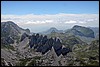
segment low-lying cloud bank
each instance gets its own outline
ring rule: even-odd
[[[68,27],[72,27],[74,25],[90,26],[96,26],[94,27],[99,26],[99,14],[69,14],[59,13],[61,14],[56,14],[48,15],[50,14],[40,15],[29,14],[25,15],[1,15],[1,22],[8,21],[12,21],[19,25],[20,26],[24,27],[25,29],[26,25],[28,27],[33,31],[34,31],[37,29],[35,28],[39,28],[37,30],[36,32],[42,31],[42,29],[46,30],[47,29],[51,27],[55,27],[59,29],[65,29]],[[65,26],[66,28],[64,28]],[[46,29],[44,29],[45,27]]]

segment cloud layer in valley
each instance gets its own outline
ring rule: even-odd
[[[51,27],[57,27],[55,28],[64,30],[70,28],[74,25],[89,26],[95,27],[99,27],[99,14],[67,14],[61,13],[59,14],[55,14],[49,15],[51,14],[39,15],[30,14],[24,15],[1,15],[1,22],[10,21],[12,21],[19,25],[20,27],[24,28],[28,28],[33,32],[39,32],[44,31],[50,28]]]

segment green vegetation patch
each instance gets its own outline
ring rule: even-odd
[[[32,61],[27,65],[30,66],[40,66],[38,65],[40,64],[35,61],[40,60],[41,57],[40,56],[36,56],[32,58]]]
[[[15,66],[25,66],[27,62],[31,60],[31,58],[26,58],[24,59],[19,59],[20,62]]]
[[[1,48],[11,49],[11,50],[15,51],[15,48],[13,46],[9,45],[1,45]]]

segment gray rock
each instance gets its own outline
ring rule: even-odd
[[[23,41],[26,37],[29,37],[29,35],[25,33],[23,33],[21,37],[21,40],[19,41]]]

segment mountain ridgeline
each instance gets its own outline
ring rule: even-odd
[[[72,32],[72,34],[81,36],[88,37],[95,38],[93,30],[92,30],[89,28],[84,27],[76,25],[73,27],[73,28],[67,31],[66,32],[66,33],[71,34]]]
[[[40,33],[42,34],[49,35],[47,34],[56,33],[64,33],[68,35],[69,34],[81,36],[85,37],[94,38],[95,38],[96,32],[98,35],[98,30],[99,32],[98,28],[94,29],[95,28],[90,28],[76,25],[74,26],[70,29],[64,31],[62,30],[57,30],[57,29],[53,27],[46,31]]]
[[[23,29],[18,26],[18,25],[11,21],[6,21],[8,22],[1,22],[1,43],[4,44],[8,45],[9,44],[13,44],[15,39],[18,43],[20,39],[20,36],[24,33],[28,33],[29,35],[30,31],[29,29]]]
[[[50,50],[51,50],[52,46],[53,47],[57,55],[58,56],[62,54],[65,55],[72,50],[68,49],[70,48],[66,48],[64,47],[63,49],[62,44],[60,40],[61,39],[53,38],[47,38],[46,34],[45,36],[41,35],[37,34],[39,33],[35,34],[34,34],[30,36],[25,33],[24,33],[21,38],[21,42],[22,41],[27,37],[31,40],[29,40],[29,44],[30,48],[32,48],[36,50],[38,52],[42,52],[40,53],[44,54]],[[63,51],[66,49],[68,51]]]
[[[29,29],[23,29],[13,22],[12,21],[8,21],[6,22],[1,22],[1,65],[4,66],[94,66],[99,65],[99,59],[98,61],[99,55],[99,33],[98,28],[92,28],[80,26],[76,25],[74,26],[70,29],[64,31],[62,30],[57,30],[57,29],[53,27],[46,31],[38,33],[33,33],[31,34]],[[88,43],[89,42],[91,43]]]
[[[48,30],[43,32],[39,32],[42,34],[46,34],[45,35],[56,32],[58,33],[62,33],[64,31],[62,30],[58,30],[54,27],[52,27]]]

